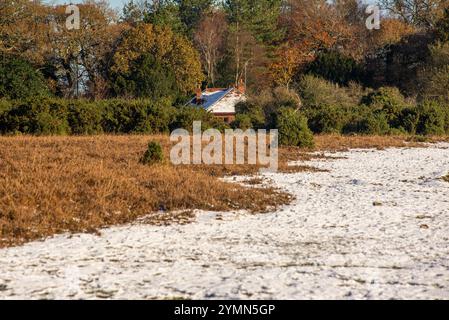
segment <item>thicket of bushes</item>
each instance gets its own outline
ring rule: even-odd
[[[4,97],[12,99],[22,99],[30,97],[41,97],[50,95],[50,91],[47,87],[44,77],[41,72],[36,70],[29,61],[2,53],[0,53],[0,97]]]
[[[313,133],[368,134],[382,135],[387,134],[449,135],[449,105],[443,100],[423,100],[419,102],[405,98],[397,88],[383,87],[376,90],[364,88],[354,83],[350,83],[346,86],[341,86],[312,75],[303,76],[295,90],[280,88],[263,92],[238,105],[236,119],[232,126],[243,129],[252,128],[279,129],[281,144],[309,147],[313,144]],[[146,99],[130,100],[116,99],[95,101],[85,100],[70,100],[44,97],[30,99],[12,100],[0,100],[0,134],[73,134],[80,135],[106,133],[143,133],[147,134],[166,133],[178,128],[191,129],[194,121],[201,120],[204,129],[213,128],[224,129],[229,126],[200,108],[184,107],[173,107],[170,99]]]
[[[61,134],[73,134],[80,135],[110,133],[116,134],[123,133],[143,133],[148,134],[165,133],[178,128],[191,129],[194,120],[201,120],[203,127],[207,129],[212,127],[222,129],[226,127],[224,123],[215,118],[210,114],[199,108],[182,107],[178,108],[171,106],[170,101],[162,99],[156,101],[152,100],[122,100],[118,99],[98,101],[78,100],[69,100],[49,98],[18,100],[0,100],[0,134],[36,134],[40,135]]]
[[[281,145],[285,145],[303,147],[313,147],[314,144],[312,131],[309,129],[306,118],[294,109],[286,107],[282,107],[277,114],[276,119],[276,127],[279,131],[279,142]]]
[[[355,83],[350,82],[347,86],[341,86],[312,75],[307,75],[302,77],[296,90],[277,89],[272,92],[265,92],[249,99],[236,107],[238,112],[234,126],[244,129],[251,127],[258,128],[278,128],[280,132],[280,142],[284,144],[303,146],[310,146],[309,129],[314,133],[361,134],[384,135],[388,134],[437,135],[449,134],[449,105],[440,100],[423,100],[419,102],[405,98],[397,88],[387,87],[382,87],[376,90],[363,87]],[[303,126],[306,121],[308,126]],[[281,122],[277,121],[281,117]]]
[[[383,87],[373,91],[361,90],[358,95],[347,88],[336,87],[334,96],[343,96],[343,98],[333,101],[332,95],[328,96],[328,101],[324,101],[314,104],[305,104],[300,112],[307,116],[310,129],[315,133],[369,134],[383,135],[388,134],[407,134],[434,135],[449,134],[449,105],[435,101],[424,101],[417,103],[413,101],[407,101],[397,88]],[[319,96],[319,88],[309,88]],[[352,104],[347,102],[354,98]],[[307,96],[311,92],[303,92]]]

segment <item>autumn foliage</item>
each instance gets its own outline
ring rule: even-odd
[[[128,29],[122,36],[113,56],[111,71],[115,73],[125,74],[129,72],[131,63],[140,58],[143,54],[148,53],[152,55],[157,63],[159,63],[170,69],[173,73],[175,77],[177,87],[181,92],[186,94],[194,91],[203,80],[203,75],[201,71],[201,63],[197,52],[183,36],[176,34],[168,27],[149,24],[139,24],[136,28]]]
[[[244,81],[249,91],[257,93],[277,86],[294,89],[303,75],[311,72],[311,65],[316,66],[326,54],[342,57],[342,61],[352,61],[363,70],[352,79],[344,79],[344,85],[352,81],[366,87],[397,86],[410,98],[424,96],[420,92],[425,85],[412,83],[428,66],[429,49],[437,40],[447,42],[448,8],[445,0],[420,1],[381,0],[380,29],[369,30],[365,24],[368,18],[367,5],[357,0],[234,0],[216,1],[212,0],[128,1],[121,12],[113,11],[105,1],[87,0],[78,5],[80,16],[80,29],[70,29],[66,27],[67,14],[65,5],[51,5],[37,1],[17,0],[3,0],[0,4],[0,54],[7,59],[24,61],[33,67],[51,95],[64,98],[86,98],[90,99],[133,98],[170,99],[174,104],[182,104],[199,87],[228,87]],[[334,75],[341,71],[337,68],[323,73]]]

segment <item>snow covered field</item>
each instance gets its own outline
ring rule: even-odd
[[[422,149],[355,150],[331,155],[342,158],[324,161],[312,161],[307,164],[331,170],[323,173],[264,174],[272,183],[294,194],[297,200],[274,213],[259,215],[250,215],[243,213],[220,214],[199,212],[197,222],[184,226],[159,227],[137,224],[102,230],[101,236],[87,234],[57,237],[19,247],[0,250],[0,298],[178,298],[215,298],[338,299],[383,299],[396,298],[449,299],[449,183],[438,179],[449,172],[449,143]]]

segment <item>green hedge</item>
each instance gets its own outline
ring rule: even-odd
[[[192,129],[193,121],[202,121],[203,130],[210,128],[224,129],[229,126],[201,108],[185,107],[176,108],[170,105],[170,101],[162,99],[156,101],[148,100],[122,100],[118,99],[98,101],[57,99],[45,98],[22,100],[10,100],[0,99],[0,134],[11,134],[62,135],[66,134],[87,135],[106,133],[143,133],[147,134],[166,133],[178,128]],[[234,127],[246,128],[276,128],[284,132],[285,142],[294,145],[307,145],[309,127],[315,133],[370,134],[396,134],[403,133],[425,135],[438,135],[449,134],[449,106],[434,101],[413,105],[406,104],[396,91],[387,89],[371,94],[364,99],[365,104],[352,106],[330,105],[305,106],[297,110],[293,108],[280,106],[272,108],[268,114],[256,104],[248,103],[239,105]],[[305,120],[307,129],[303,125]]]
[[[285,97],[296,97],[295,92],[276,89],[274,93],[264,93],[251,97],[246,101],[238,104],[236,108],[237,114],[233,126],[240,129],[256,128],[276,128],[280,130],[280,138],[284,144],[302,144],[297,141],[298,132],[304,132],[303,123],[306,118],[308,128],[315,134],[327,133],[375,135],[396,135],[400,134],[437,135],[449,134],[449,105],[443,101],[437,100],[417,104],[411,99],[406,99],[396,87],[382,87],[376,90],[364,88],[353,83],[346,87],[342,87],[318,77],[307,75],[302,77],[298,90],[303,103],[289,99],[293,102],[284,104]],[[293,118],[287,119],[287,115]]]
[[[221,120],[215,117],[210,113],[201,108],[193,107],[182,107],[177,109],[172,120],[169,125],[170,131],[180,128],[186,129],[190,131],[192,130],[194,121],[202,121],[202,130],[206,130],[212,128],[222,131],[227,128],[229,128],[229,126]]]
[[[1,119],[0,126],[2,133],[12,133],[41,134],[45,135],[52,134],[65,134],[70,133],[70,129],[68,121],[68,110],[66,102],[62,100],[46,99],[33,99],[12,101],[12,105],[8,111],[4,113]]]
[[[362,105],[351,108],[350,109],[332,106],[319,107],[313,110],[302,110],[303,115],[309,118],[309,126],[314,133],[368,134],[375,135],[398,134],[440,135],[449,134],[449,106],[441,105],[435,102],[426,102],[416,106],[408,106],[401,109],[396,113],[392,113],[387,109],[374,109],[370,106]]]
[[[0,118],[1,118],[3,114],[7,112],[12,108],[12,104],[11,101],[4,99],[0,99]]]
[[[417,133],[424,135],[442,135],[446,133],[449,133],[447,129],[449,126],[448,120],[448,116],[449,112],[448,107],[445,108],[435,102],[425,102],[418,106],[418,110],[419,118],[417,126]]]
[[[362,100],[363,104],[353,106],[331,105],[325,104],[306,106],[301,109],[301,113],[309,119],[308,124],[311,130],[315,133],[369,134],[373,135],[400,134],[437,135],[449,134],[449,106],[433,101],[414,105],[407,103],[405,99],[396,88],[381,88],[376,91],[368,94]]]
[[[122,100],[118,99],[98,101],[57,99],[51,98],[42,98],[40,99],[18,100],[0,100],[0,133],[7,134],[62,135],[66,134],[85,135],[108,133],[118,134],[123,133],[143,133],[148,134],[165,133],[178,128],[192,129],[193,121],[201,120],[205,129],[213,127],[223,129],[227,126],[224,123],[200,108],[174,108],[168,100],[161,99],[157,101],[145,100]]]
[[[311,130],[316,133],[341,133],[345,125],[348,123],[351,111],[346,108],[341,106],[327,105],[321,105],[314,107],[306,107],[302,109],[302,114],[308,119],[308,124]]]

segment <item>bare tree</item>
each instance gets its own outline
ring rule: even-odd
[[[263,71],[264,67],[267,63],[267,58],[265,50],[261,44],[257,42],[253,35],[247,30],[236,24],[231,27],[227,40],[227,46],[228,52],[232,58],[231,67],[234,74],[234,80],[235,85],[244,80],[246,86],[248,81],[253,82],[258,81],[257,85],[261,85],[264,81],[264,77]]]
[[[449,6],[447,0],[380,0],[381,6],[395,16],[397,16],[415,26],[428,29],[434,27],[436,22],[440,19],[444,12],[444,8]]]
[[[206,71],[208,84],[214,86],[216,78],[216,71],[218,63],[224,54],[223,50],[224,42],[227,30],[227,21],[224,12],[218,11],[213,11],[203,17],[200,21],[194,36],[195,43],[201,54],[203,65]]]

